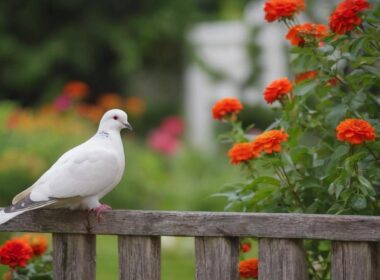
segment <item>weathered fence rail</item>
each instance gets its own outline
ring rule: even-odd
[[[54,279],[95,279],[96,257],[96,234],[118,235],[119,269],[120,279],[137,280],[160,280],[160,236],[195,236],[196,280],[238,280],[239,237],[259,237],[259,280],[308,280],[303,239],[317,239],[332,240],[332,280],[380,280],[380,217],[287,214],[196,212],[174,212],[117,210],[104,212],[100,222],[86,212],[62,210],[36,210],[24,214],[0,227],[0,232],[45,232],[53,234]]]

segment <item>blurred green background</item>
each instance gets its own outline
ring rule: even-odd
[[[185,141],[186,127],[183,118],[183,105],[182,83],[184,66],[189,57],[189,47],[186,41],[186,33],[195,23],[210,20],[226,20],[241,18],[247,0],[188,0],[134,1],[22,0],[18,1],[0,1],[0,206],[8,205],[14,195],[29,186],[63,153],[92,135],[103,112],[110,108],[118,107],[126,110],[135,129],[133,133],[123,133],[126,158],[126,169],[124,178],[115,190],[104,198],[104,202],[121,209],[184,210],[222,211],[225,203],[222,199],[209,197],[220,190],[224,184],[238,179],[238,171],[230,166],[224,152],[217,154],[200,152],[191,148]],[[194,279],[193,238],[163,238],[162,279]],[[115,237],[100,236],[98,240],[98,279],[117,279],[117,245]],[[0,242],[7,238],[8,234],[0,234]],[[7,269],[0,265],[0,274]]]

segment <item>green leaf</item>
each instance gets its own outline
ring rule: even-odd
[[[366,198],[362,195],[355,194],[350,200],[350,204],[353,209],[360,210],[365,209],[367,206],[367,202]]]
[[[332,155],[331,158],[331,160],[336,160],[341,158],[349,153],[349,146],[345,145],[340,145],[335,151]]]
[[[347,112],[348,108],[346,104],[340,104],[336,106],[326,115],[325,120],[326,123],[331,126],[334,127],[343,119]]]
[[[254,196],[252,200],[253,203],[257,203],[266,199],[271,198],[272,198],[274,190],[273,187],[269,187],[265,188],[262,188],[257,191]]]
[[[279,187],[280,185],[280,181],[277,179],[273,177],[265,176],[260,176],[256,178],[252,180],[252,181],[247,187],[251,189],[256,187],[260,185],[261,184],[267,185],[271,185]]]
[[[313,162],[313,158],[312,151],[309,150],[309,148],[300,146],[302,147],[297,147],[291,150],[290,153],[290,154],[292,158],[295,163],[304,165],[305,166],[311,166]]]
[[[327,44],[323,46],[318,48],[319,51],[325,55],[331,55],[335,50],[333,46]]]
[[[353,169],[356,163],[367,156],[369,154],[365,151],[360,152],[356,153],[355,154],[347,158],[346,159],[344,163],[344,167],[347,172],[350,173]]]
[[[315,79],[316,80],[309,80],[302,82],[298,84],[294,87],[294,92],[296,96],[303,96],[307,94],[312,92],[319,84],[320,83],[319,80]]]
[[[298,181],[298,185],[299,184],[301,188],[305,189],[314,188],[318,188],[322,187],[321,181],[317,179],[317,178],[309,176],[310,177],[305,177]]]
[[[362,175],[358,175],[357,177],[360,184],[366,188],[367,192],[368,192],[372,195],[376,194],[375,193],[374,189],[370,181],[363,176]]]
[[[337,200],[340,196],[340,195],[344,188],[344,185],[342,184],[338,184],[337,186],[336,184],[335,193],[335,197]]]

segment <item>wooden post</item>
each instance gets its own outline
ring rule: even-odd
[[[88,280],[92,280],[96,279],[96,235],[76,234],[67,234],[53,233],[53,249],[54,271],[54,280],[75,280],[79,279]]]
[[[275,239],[261,238],[259,241],[259,280],[287,280],[291,279],[298,280],[305,280],[309,279],[307,271],[306,258],[302,240],[286,239]]]
[[[195,244],[196,268],[196,280],[238,280],[239,278],[238,272],[239,252],[239,239],[235,237],[223,238],[225,237],[195,237]]]
[[[121,280],[160,280],[160,253],[161,249],[160,238],[156,236],[152,237],[138,236],[126,236],[120,235],[118,238],[119,262],[119,276]]]
[[[332,263],[332,279],[337,280],[380,280],[380,270],[379,266],[380,262],[378,255],[379,249],[379,243],[371,242],[343,242],[337,241],[333,242]]]

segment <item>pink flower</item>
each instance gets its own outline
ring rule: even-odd
[[[162,130],[172,135],[173,136],[177,137],[182,135],[184,131],[185,127],[184,128],[184,123],[182,119],[176,116],[169,116],[163,120],[160,126],[161,130]]]
[[[64,95],[60,95],[55,99],[53,103],[53,107],[54,107],[56,111],[61,112],[67,110],[71,105],[71,100],[68,96]]]
[[[159,128],[160,129],[153,130],[148,137],[148,144],[151,149],[169,156],[175,154],[177,151],[179,147],[179,141],[171,134],[164,130]]]

